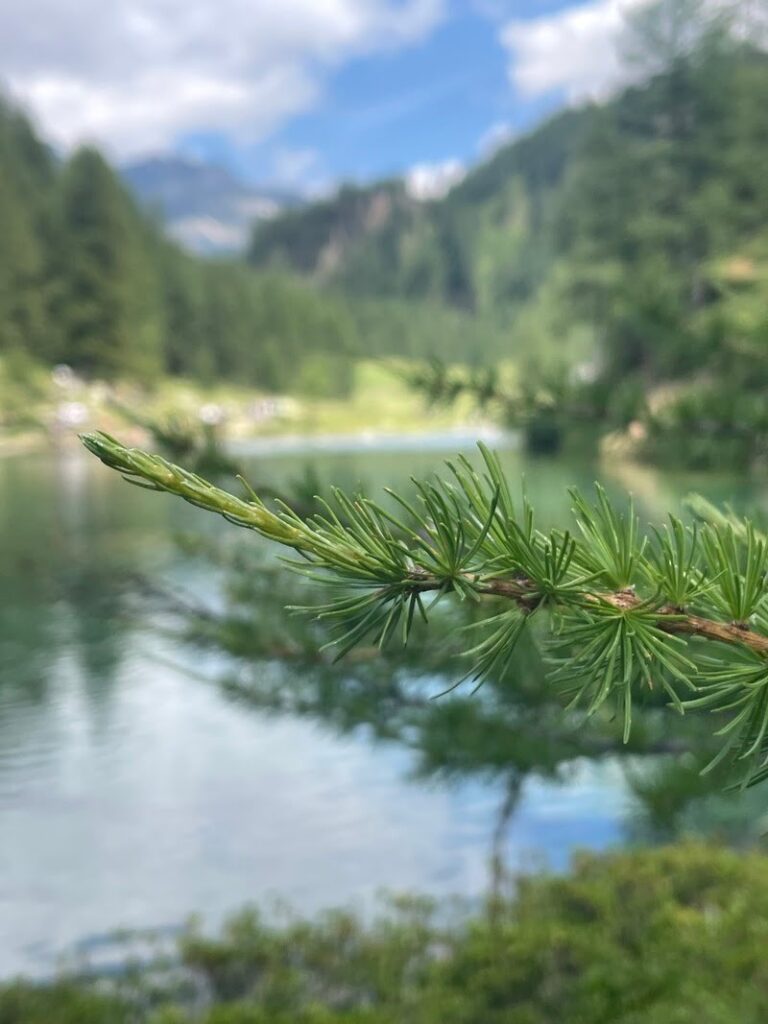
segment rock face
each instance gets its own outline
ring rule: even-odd
[[[256,224],[248,252],[251,263],[257,266],[285,268],[324,281],[332,280],[355,261],[355,255],[369,245],[378,246],[383,239],[420,216],[421,202],[409,194],[406,182],[399,178],[366,186],[346,184],[330,197],[293,210],[282,211],[278,216]]]
[[[245,184],[225,168],[175,157],[154,157],[121,168],[122,177],[144,207],[160,216],[165,223],[168,234],[186,248],[201,254],[236,253],[245,250],[254,222],[270,218],[298,203],[297,197],[289,193],[267,188],[261,189]]]

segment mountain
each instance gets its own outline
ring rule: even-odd
[[[366,186],[345,185],[333,197],[276,215],[268,221],[256,224],[247,254],[252,265],[284,267],[357,295],[445,301],[467,309],[506,298],[477,293],[498,287],[510,299],[525,291],[548,258],[543,253],[543,230],[556,192],[588,136],[597,116],[593,107],[563,112],[529,134],[500,150],[472,170],[440,200],[419,200],[404,180],[390,180]],[[510,277],[503,285],[478,282],[478,274],[497,273],[502,264]]]
[[[267,220],[283,210],[296,205],[300,201],[296,195],[278,189],[258,188],[247,185],[221,166],[171,156],[150,158],[122,167],[121,172],[123,179],[143,206],[162,217],[169,235],[190,251],[202,254],[236,253],[244,250],[254,222]]]
[[[532,333],[559,343],[570,333],[587,330],[624,368],[677,373],[686,363],[670,355],[688,333],[683,323],[712,298],[711,263],[746,245],[768,223],[768,143],[764,112],[768,104],[768,56],[739,39],[706,38],[699,49],[672,58],[668,68],[608,101],[562,112],[475,168],[441,200],[416,202],[402,182],[385,182],[362,189],[345,187],[334,198],[279,215],[255,227],[248,254],[252,266],[288,268],[349,296],[443,303],[474,314],[504,311]]]
[[[276,216],[269,221],[258,225],[254,230],[249,251],[249,260],[256,265],[279,266],[323,280],[332,280],[350,260],[350,256],[360,244],[370,237],[377,239],[395,223],[403,226],[414,216],[420,204],[409,195],[404,181],[394,180],[365,187],[349,184],[343,185],[334,196]]]
[[[497,326],[528,390],[549,393],[537,380],[589,381],[588,401],[579,393],[573,407],[582,418],[623,427],[637,420],[682,424],[691,437],[724,437],[742,465],[768,449],[768,419],[764,397],[768,381],[768,131],[768,53],[745,36],[716,23],[684,38],[675,35],[661,51],[649,34],[654,71],[606,101],[564,111],[478,165],[442,199],[418,203],[399,182],[342,190],[332,199],[281,215],[255,228],[248,253],[252,266],[290,269],[355,302],[400,304],[401,323],[409,323],[408,309],[449,307],[471,320]],[[484,327],[472,357],[490,364],[498,347]],[[658,402],[676,402],[674,416],[660,413]],[[399,341],[391,320],[378,333]]]

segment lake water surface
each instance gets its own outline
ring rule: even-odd
[[[320,722],[259,713],[231,700],[216,682],[223,666],[214,654],[202,656],[161,635],[149,606],[143,615],[125,597],[124,573],[140,574],[215,601],[215,584],[199,567],[186,562],[174,540],[176,532],[236,530],[176,500],[130,487],[83,452],[60,453],[0,460],[0,975],[51,972],[59,956],[118,927],[175,927],[196,911],[214,926],[228,910],[277,894],[304,911],[339,903],[365,903],[379,888],[477,895],[487,886],[489,841],[501,795],[493,783],[426,784],[410,779],[411,755],[398,745],[374,744],[364,732],[342,736]],[[511,864],[546,861],[560,867],[575,846],[600,847],[620,840],[627,804],[618,767],[576,765],[566,787],[529,781],[510,833],[508,853]],[[553,522],[564,520],[568,485],[588,486],[598,473],[610,487],[632,489],[644,514],[660,517],[690,489],[740,505],[765,502],[765,489],[736,480],[670,477],[646,470],[598,471],[593,466],[551,461],[529,462],[512,449],[505,456],[511,474],[523,475],[531,501]],[[329,450],[260,451],[252,476],[277,487],[300,475],[309,458],[323,479],[375,489],[434,469],[459,438],[410,443],[404,452],[369,444]]]

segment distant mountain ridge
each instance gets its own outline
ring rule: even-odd
[[[648,421],[663,439],[667,423],[686,424],[678,433],[724,437],[743,466],[768,452],[753,440],[768,435],[764,390],[768,379],[768,269],[768,132],[768,52],[716,21],[700,30],[696,46],[672,34],[659,67],[654,32],[668,28],[663,16],[647,35],[647,53],[657,71],[606,100],[562,111],[474,168],[442,198],[417,202],[402,182],[343,189],[335,198],[280,215],[255,228],[248,254],[252,266],[292,271],[350,302],[371,305],[363,337],[373,337],[379,312],[392,346],[402,340],[382,310],[396,309],[407,325],[416,307],[453,310],[467,322],[482,324],[475,344],[465,343],[468,359],[489,360],[493,327],[503,338],[503,357],[518,361],[525,384],[557,406],[572,380],[589,379],[588,402],[574,385],[574,419],[615,424],[620,430],[644,419],[673,393],[683,396],[666,419]],[[691,447],[690,464],[718,463],[720,448]],[[439,338],[435,354],[448,361]]]
[[[296,194],[276,188],[251,186],[242,181],[224,167],[171,155],[152,157],[121,167],[121,176],[143,207],[162,216],[169,235],[186,248],[200,254],[236,253],[244,250],[255,222],[265,220],[297,205],[301,200]]]
[[[375,237],[393,223],[403,224],[413,217],[421,203],[409,195],[404,181],[398,179],[365,186],[345,184],[332,196],[296,209],[282,211],[267,223],[255,225],[248,258],[257,265],[282,267],[323,280],[332,279],[347,262],[350,254],[370,237]]]
[[[559,188],[591,134],[598,114],[592,106],[560,113],[475,166],[444,195],[437,198],[417,198],[406,179],[383,180],[366,186],[344,184],[334,196],[293,209],[284,209],[267,221],[255,223],[247,257],[254,266],[287,269],[340,288],[350,295],[440,301],[464,308],[503,306],[530,294],[552,263],[554,247],[547,228]]]
[[[537,321],[542,324],[557,308],[568,311],[567,324],[547,324],[546,335],[561,338],[580,316],[593,335],[604,334],[604,326],[637,298],[638,271],[647,276],[649,310],[640,323],[620,328],[629,349],[649,336],[668,337],[669,323],[650,326],[665,308],[694,313],[706,292],[711,260],[732,253],[766,227],[768,192],[764,168],[768,153],[764,104],[768,93],[768,55],[739,38],[727,41],[718,36],[673,60],[669,68],[605,101],[565,110],[505,146],[473,168],[444,197],[418,202],[402,180],[341,189],[333,198],[282,213],[255,227],[247,255],[253,267],[274,267],[303,274],[350,297],[443,303],[471,313],[503,312],[515,317],[538,303]]]

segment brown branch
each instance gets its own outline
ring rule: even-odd
[[[698,636],[725,644],[745,647],[762,656],[768,657],[768,637],[751,629],[743,623],[723,622],[692,614],[668,603],[655,609],[656,625],[659,629],[672,635],[685,636]],[[542,597],[533,580],[522,576],[512,579],[501,578],[486,580],[479,584],[479,589],[482,594],[513,600],[526,614],[533,611],[542,603]],[[580,595],[586,603],[605,604],[620,610],[629,611],[640,608],[646,603],[631,590],[624,590],[615,592],[584,592]],[[414,589],[420,592],[434,591],[444,586],[446,582],[417,571],[412,573]],[[470,581],[478,585],[478,578],[472,575]]]

